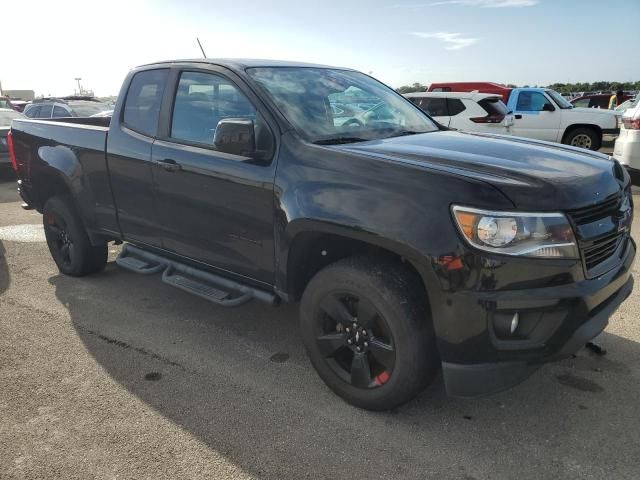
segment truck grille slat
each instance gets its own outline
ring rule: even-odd
[[[588,274],[596,267],[609,259],[617,250],[623,240],[625,232],[621,231],[608,234],[599,238],[591,239],[580,239],[579,246],[583,259],[585,268]],[[601,203],[567,212],[572,221],[578,226],[589,224],[607,217],[616,216],[622,204],[622,193],[618,193],[607,198]]]
[[[615,213],[619,208],[621,201],[621,194],[616,194],[608,198],[599,204],[574,210],[569,213],[576,224],[587,224]]]

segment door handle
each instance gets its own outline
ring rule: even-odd
[[[522,119],[522,115],[521,114],[517,114],[513,117],[515,117],[515,119]]]
[[[157,160],[155,163],[165,170],[169,172],[173,172],[181,170],[181,165],[176,162],[175,160],[171,159],[163,159],[161,160]]]

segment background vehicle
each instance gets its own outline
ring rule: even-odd
[[[2,96],[1,98],[0,96],[0,108],[5,109],[14,109],[14,107],[10,99],[6,97]]]
[[[595,150],[600,149],[603,141],[613,141],[619,133],[619,122],[615,112],[609,110],[581,108],[575,108],[559,94],[553,90],[538,88],[515,88],[511,92],[507,106],[514,114],[515,118],[512,130],[514,135],[521,136],[554,142],[560,142],[570,145]]]
[[[27,117],[39,119],[50,118],[79,117],[88,117],[113,109],[112,106],[90,98],[79,97],[74,99],[59,99],[55,98],[35,100],[25,108],[24,113]]]
[[[488,82],[472,82],[462,83],[451,82],[447,83],[433,84],[428,88],[467,91],[471,88],[483,92],[501,94],[505,100],[508,110],[514,113],[514,124],[511,130],[513,135],[554,142],[559,142],[573,146],[597,150],[601,147],[603,141],[613,141],[619,133],[619,121],[615,112],[604,109],[575,108],[559,93],[549,89],[539,88],[511,88]]]
[[[608,94],[593,94],[581,96],[570,100],[570,103],[575,107],[592,108],[609,109],[609,102],[612,94],[610,93]],[[632,96],[624,93],[623,97],[623,101],[630,100]]]
[[[23,112],[26,106],[29,102],[22,100],[20,100],[12,99],[11,102],[13,109],[19,112]]]
[[[512,89],[504,85],[491,82],[444,82],[442,83],[432,83],[428,88],[427,92],[471,92],[475,91],[483,93],[488,93],[500,95],[505,105],[508,101],[509,95]]]
[[[107,110],[91,115],[89,116],[91,117],[111,117],[113,114],[114,110],[112,109],[108,110]]]
[[[0,108],[0,165],[6,164],[10,163],[10,159],[7,142],[7,136],[13,119],[22,118],[26,118],[22,114],[11,109]]]
[[[223,306],[237,306],[253,298],[271,303],[300,301],[300,333],[314,368],[330,388],[353,404],[369,409],[388,409],[405,402],[430,383],[439,367],[451,395],[470,396],[506,389],[527,377],[540,363],[571,355],[606,326],[609,316],[631,292],[635,245],[630,235],[631,195],[628,173],[604,154],[516,138],[445,130],[404,97],[365,74],[346,69],[264,60],[198,60],[157,63],[133,69],[125,80],[112,118],[14,120],[9,142],[23,200],[42,213],[45,235],[53,258],[62,274],[81,276],[100,271],[107,262],[107,241],[127,241],[117,264],[137,273],[162,274],[161,281]],[[357,92],[376,101],[376,114],[337,122],[330,100]]]
[[[617,112],[624,113],[626,110],[632,106],[637,98],[636,96],[625,101],[614,110]]]
[[[632,178],[635,185],[640,185],[640,96],[638,96],[624,112],[622,118],[622,125],[619,137],[616,139],[613,156],[616,159],[632,173]]]
[[[501,134],[510,134],[513,123],[513,115],[509,112],[500,95],[482,93],[450,92],[416,92],[403,95],[421,108],[442,125],[460,130]]]

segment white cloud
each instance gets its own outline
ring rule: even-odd
[[[457,5],[472,6],[484,8],[494,8],[517,7],[524,7],[533,6],[539,3],[539,0],[443,0],[437,2],[431,3],[432,6],[443,5]]]
[[[422,38],[430,39],[433,38],[441,41],[446,44],[445,49],[450,50],[458,50],[472,45],[478,42],[479,38],[465,37],[460,33],[442,32],[435,32],[431,33],[427,32],[411,32],[412,35]]]

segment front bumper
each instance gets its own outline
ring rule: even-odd
[[[630,238],[619,267],[599,277],[560,286],[486,293],[471,294],[474,300],[467,304],[486,309],[488,304],[492,305],[485,314],[487,328],[475,338],[476,346],[483,343],[490,344],[492,361],[449,361],[444,357],[442,364],[444,380],[448,395],[459,397],[474,397],[498,392],[512,387],[525,379],[542,364],[568,357],[576,352],[597,335],[607,326],[609,318],[632,291],[634,282],[631,272],[636,253],[635,242]],[[525,340],[506,340],[495,333],[493,325],[501,312],[517,312],[528,312],[520,318],[530,319],[532,325]]]
[[[602,140],[605,142],[613,142],[620,134],[620,128],[616,128],[612,129],[603,129],[602,132]]]

